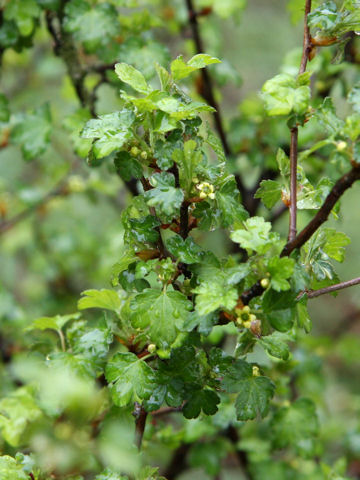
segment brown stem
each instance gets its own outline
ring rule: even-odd
[[[288,256],[295,249],[300,248],[327,219],[331,211],[339,199],[348,188],[350,188],[355,181],[360,179],[360,164],[353,166],[351,171],[347,173],[337,181],[326,198],[323,205],[312,220],[308,224],[293,240],[288,242],[281,253],[281,256]]]
[[[249,467],[249,462],[248,457],[245,451],[239,449],[238,444],[239,440],[239,436],[238,432],[234,426],[230,425],[225,432],[225,434],[233,444],[235,446],[237,458],[244,477],[246,480],[250,480],[254,477],[250,474]]]
[[[168,480],[173,480],[184,471],[187,467],[187,455],[190,449],[191,444],[181,444],[175,451],[169,463],[164,472],[164,477]]]
[[[296,237],[297,213],[297,168],[298,146],[298,128],[294,126],[291,130],[290,153],[290,208],[288,241],[292,241]],[[305,7],[304,22],[303,45],[302,57],[299,69],[299,75],[303,74],[306,70],[307,63],[312,46],[311,42],[310,31],[308,25],[308,15],[311,10],[311,0],[306,0]]]
[[[297,166],[298,144],[298,127],[291,128],[290,154],[290,199],[289,214],[290,212],[289,221],[289,230],[288,239],[289,241],[293,240],[296,236],[297,214]]]
[[[54,43],[53,49],[55,54],[63,59],[66,65],[70,79],[73,85],[80,103],[84,107],[89,105],[90,111],[94,109],[93,101],[86,88],[84,83],[86,72],[83,68],[78,57],[77,51],[70,34],[64,31],[63,25],[64,9],[66,1],[62,3],[58,13],[51,11],[46,11],[46,22],[48,30],[53,39]]]
[[[180,234],[183,239],[186,239],[188,235],[189,231],[189,216],[188,211],[189,203],[185,200],[184,200],[181,205],[180,210]]]
[[[303,292],[301,292],[301,296],[305,294],[306,294],[309,299],[313,298],[339,290],[340,290],[353,286],[360,284],[360,277],[358,277],[351,280],[346,281],[326,287],[315,290],[310,290]]]
[[[148,414],[143,407],[136,402],[135,401],[135,406],[133,414],[135,417],[135,443],[139,450],[141,449],[142,441],[144,433],[146,422],[147,416]]]
[[[304,21],[303,47],[301,62],[299,70],[299,75],[305,72],[310,53],[312,48],[312,44],[311,39],[310,30],[308,26],[308,16],[311,10],[311,6],[312,0],[306,0],[305,6]]]

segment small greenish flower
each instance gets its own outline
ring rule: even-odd
[[[207,182],[203,182],[196,186],[196,188],[199,190],[200,194],[199,193],[200,198],[204,199],[207,197],[211,199],[213,199],[215,198],[214,187],[213,185]]]
[[[256,377],[261,375],[260,374],[259,367],[257,366],[253,366],[252,369],[252,375]]]

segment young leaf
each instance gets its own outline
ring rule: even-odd
[[[151,90],[147,83],[143,74],[132,66],[125,63],[117,63],[115,66],[115,73],[119,76],[120,80],[129,85],[135,90],[139,92],[144,94],[148,94]]]
[[[238,393],[235,403],[236,412],[238,420],[250,420],[259,416],[264,417],[267,413],[269,406],[269,402],[274,393],[275,387],[273,383],[267,377],[259,376],[254,376],[251,365],[242,360],[237,360],[225,375],[223,379],[222,384],[228,393]]]
[[[117,353],[107,365],[105,371],[106,380],[110,383],[110,389],[114,403],[118,406],[122,407],[137,401],[141,401],[150,397],[154,386],[154,375],[152,370],[148,364],[143,360],[137,358],[135,354],[129,352],[125,353]]]
[[[24,114],[19,118],[11,132],[11,141],[20,146],[25,160],[31,160],[40,155],[44,152],[50,143],[50,138],[52,129],[51,124],[51,115],[48,103],[44,105],[35,109],[32,113]]]
[[[250,218],[243,222],[244,229],[238,229],[231,233],[230,237],[235,242],[240,244],[244,248],[261,254],[266,252],[269,248],[279,240],[279,235],[275,233],[270,233],[271,227],[271,223],[264,220],[264,218],[255,216]]]
[[[34,393],[32,388],[28,386],[26,387],[21,387],[8,396],[3,397],[0,401],[0,428],[3,438],[12,446],[17,446],[23,443],[24,439],[24,434],[29,424],[38,421],[43,416],[42,412],[35,402]]]
[[[264,180],[260,182],[260,186],[256,192],[254,196],[256,198],[260,198],[265,206],[270,210],[281,198],[282,187],[279,182],[271,180]]]
[[[65,324],[72,320],[80,319],[81,315],[80,313],[73,313],[75,314],[61,315],[57,315],[53,317],[41,317],[35,320],[27,329],[31,330],[34,329],[44,330],[47,329],[61,330]]]
[[[267,269],[270,274],[271,280],[271,287],[278,291],[286,290],[290,289],[290,285],[287,279],[291,277],[294,271],[294,260],[290,258],[271,257],[268,262]]]
[[[4,456],[0,456],[0,478],[3,480],[29,480],[29,474],[24,471],[23,466],[18,463],[15,459],[7,455],[2,455]]]
[[[301,115],[305,113],[309,105],[310,99],[310,87],[307,85],[298,85],[294,77],[288,74],[280,74],[265,82],[262,88],[262,97],[264,101],[266,110],[268,114],[273,116],[280,115],[288,115],[293,112]]]
[[[83,297],[78,301],[78,308],[81,310],[89,308],[98,308],[111,310],[117,312],[121,305],[121,300],[117,292],[112,290],[103,289],[99,290],[92,289],[82,292]]]
[[[131,313],[131,320],[135,328],[139,328],[143,330],[148,334],[150,341],[162,349],[166,350],[170,348],[181,330],[182,330],[192,305],[183,294],[178,291],[163,291],[152,289],[148,289],[135,296],[130,305]]]
[[[216,63],[220,63],[220,60],[216,58],[206,54],[198,54],[193,57],[186,63],[184,62],[182,57],[180,56],[171,63],[171,71],[173,79],[177,81],[187,77],[193,72],[199,69],[203,68],[208,65]]]
[[[204,252],[194,241],[191,237],[186,238],[185,240],[179,235],[176,234],[169,238],[165,241],[166,247],[171,254],[178,260],[187,264],[191,264],[200,262],[202,257],[201,253]]]

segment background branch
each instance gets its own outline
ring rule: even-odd
[[[326,294],[331,293],[335,291],[344,289],[353,286],[360,284],[360,277],[358,277],[353,279],[336,284],[326,287],[314,290],[310,290],[302,292],[301,296],[305,293],[309,299],[318,297],[319,296]]]
[[[0,223],[0,236],[6,232],[11,229],[15,226],[20,222],[28,217],[40,207],[44,205],[56,196],[63,196],[68,194],[69,192],[66,186],[66,179],[62,179],[56,186],[45,195],[42,199],[8,220]]]
[[[215,109],[215,112],[213,113],[215,126],[221,140],[225,154],[228,156],[232,154],[223,125],[222,117],[219,106],[214,95],[214,88],[212,79],[207,69],[201,69],[201,74],[203,83],[202,94],[207,103]],[[204,53],[204,47],[200,32],[198,21],[198,16],[194,6],[193,0],[186,0],[186,4],[188,12],[189,22],[197,54]],[[246,205],[249,196],[241,178],[239,175],[235,175],[235,179],[243,201]]]

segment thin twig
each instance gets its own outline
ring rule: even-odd
[[[309,299],[315,298],[322,295],[334,292],[335,291],[344,289],[353,286],[360,284],[360,277],[358,277],[351,280],[346,281],[326,287],[314,290],[307,290],[302,292],[298,295],[298,299],[299,298],[306,294]]]
[[[288,240],[291,241],[296,237],[297,213],[297,168],[298,146],[298,127],[296,126],[291,129],[290,154],[290,205],[289,210],[290,214],[289,219],[289,229]],[[311,10],[311,0],[306,0],[305,7],[304,22],[303,45],[303,49],[301,61],[299,69],[299,75],[303,74],[306,70],[307,63],[312,46],[311,44],[310,31],[308,25],[308,15]]]
[[[290,153],[290,187],[289,226],[289,230],[288,239],[289,241],[293,240],[296,236],[297,228],[297,166],[298,144],[298,127],[293,127],[291,130]]]
[[[288,256],[293,250],[301,247],[327,219],[331,211],[339,199],[347,189],[351,187],[355,181],[360,179],[360,164],[358,164],[353,166],[352,170],[339,179],[335,184],[326,198],[322,206],[315,216],[301,232],[291,241],[286,244],[280,256]]]
[[[322,206],[315,216],[301,232],[297,235],[293,241],[287,243],[283,249],[280,255],[282,257],[290,255],[292,251],[303,246],[318,229],[327,219],[331,211],[339,199],[344,193],[348,189],[352,186],[355,181],[360,179],[360,164],[355,164],[350,172],[346,174],[337,181],[326,198]],[[244,292],[242,294],[240,298],[244,305],[248,304],[252,299],[262,294],[264,290],[259,281],[254,284],[254,285]]]
[[[167,415],[167,414],[181,412],[182,410],[182,406],[178,407],[163,407],[150,413],[152,417],[156,417],[156,418]]]
[[[306,0],[304,18],[304,24],[303,45],[303,49],[300,67],[299,70],[299,75],[305,72],[310,53],[312,48],[311,36],[310,35],[310,30],[308,26],[308,16],[311,11],[311,6],[312,0]]]

